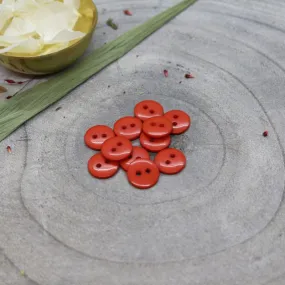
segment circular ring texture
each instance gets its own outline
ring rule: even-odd
[[[143,124],[143,132],[148,136],[154,138],[160,138],[164,137],[168,135],[172,132],[172,124],[170,120],[163,116],[159,116],[161,117],[155,117],[147,119]]]
[[[136,117],[137,117],[141,120],[144,121],[150,118],[158,116],[162,116],[164,114],[164,110],[162,105],[159,103],[153,100],[145,100],[135,105],[134,112],[134,113]]]
[[[285,173],[284,161],[285,95],[284,20],[285,7],[282,0],[217,1],[198,1],[132,51],[85,83],[79,86],[63,99],[25,124],[0,143],[1,176],[0,181],[0,283],[9,284],[66,285],[169,284],[190,285],[284,285],[285,235],[284,221],[285,213],[284,187]],[[187,159],[187,167],[177,175],[161,175],[158,183],[148,191],[139,191],[130,184],[124,171],[119,171],[109,180],[95,178],[87,171],[87,162],[95,152],[84,144],[83,137],[88,128],[96,124],[112,126],[121,117],[133,115],[134,106],[139,102],[151,98],[160,103],[166,110],[182,110],[192,117],[190,129],[182,134],[171,136],[171,147],[182,151]],[[105,19],[115,16],[121,34],[180,1],[141,1],[116,1],[116,6],[105,0],[100,3]],[[99,44],[118,33],[102,25],[95,37]],[[122,6],[130,7],[135,16],[127,18],[122,12]],[[192,80],[185,80],[184,75],[190,71],[196,77]],[[13,76],[1,68],[2,79]],[[167,79],[163,74],[164,69],[170,70]],[[25,277],[19,275],[19,268],[25,271]],[[11,146],[12,154],[6,151],[7,144]],[[268,137],[264,138],[261,133],[268,130]]]
[[[103,156],[109,160],[116,161],[124,160],[125,159],[131,154],[132,150],[132,145],[130,141],[124,137],[122,136],[116,136],[105,141],[102,147],[101,151]]]
[[[160,138],[152,138],[147,136],[146,134],[142,133],[140,137],[140,142],[141,146],[149,151],[154,152],[158,152],[166,148],[170,145],[171,141],[171,139],[170,135]]]
[[[154,161],[160,171],[161,172],[165,174],[176,174],[183,170],[185,168],[186,164],[186,158],[184,154],[180,151],[176,149],[172,148],[168,148],[170,149],[165,149],[159,152],[156,156]]]
[[[92,156],[88,162],[88,169],[91,175],[92,175],[97,178],[109,178],[115,175],[119,168],[119,163],[115,161],[109,161],[100,153],[98,153],[93,156]]]
[[[164,116],[169,119],[172,123],[172,128],[173,126],[172,133],[173,134],[181,134],[188,130],[191,124],[191,119],[189,115],[183,111],[179,110],[170,110],[172,111],[168,111]]]
[[[140,135],[142,130],[142,124],[141,120],[135,117],[133,117],[127,116],[129,117],[124,117],[115,122],[114,127],[114,131],[117,136],[123,136],[130,140],[135,140],[135,139],[139,138]]]
[[[135,161],[137,159],[150,159],[149,153],[143,148],[142,147],[134,146],[133,145],[133,150],[129,157],[127,159],[120,162],[120,166],[126,171],[127,171],[131,163]]]
[[[88,129],[84,137],[85,144],[92,149],[96,150],[100,150],[104,142],[108,139],[115,136],[114,132],[113,131],[110,127],[102,125],[97,125]]]
[[[128,169],[127,174],[128,179],[131,184],[135,187],[141,189],[148,189],[155,185],[158,182],[160,174],[158,169],[156,165],[153,161],[145,159],[137,159],[132,163],[131,163]]]

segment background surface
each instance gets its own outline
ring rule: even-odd
[[[200,0],[124,57],[75,90],[62,100],[23,126],[0,144],[0,285],[11,285],[230,285],[285,285],[285,236],[284,231],[285,209],[284,201],[285,83],[285,41],[285,3],[281,0]],[[83,145],[83,135],[90,126],[97,124],[113,124],[119,116],[132,115],[134,105],[145,98],[152,98],[161,102],[167,110],[178,108],[190,113],[193,121],[189,132],[173,139],[172,145],[185,151],[189,166],[178,176],[162,176],[159,183],[149,191],[139,191],[129,185],[123,172],[106,181],[95,180],[88,174],[86,164],[94,152]],[[102,45],[179,1],[130,0],[118,1],[98,0],[99,22],[90,51]],[[38,81],[32,80],[23,85],[7,86],[8,93],[1,94],[2,101],[22,88],[28,88]],[[9,78],[23,80],[19,77],[0,68],[0,81]],[[106,25],[108,17],[120,26],[116,32]],[[184,79],[186,72],[192,72],[196,79]],[[125,8],[133,12],[132,17],[122,14]],[[163,69],[169,70],[169,78],[164,78]],[[266,139],[261,134],[268,129],[269,135]],[[13,149],[10,154],[5,148],[9,145]]]

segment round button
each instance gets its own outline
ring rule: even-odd
[[[92,156],[88,162],[88,169],[90,174],[97,178],[107,178],[111,177],[116,174],[119,168],[119,163],[114,161],[109,161],[105,159],[101,153],[98,153],[93,156]]]
[[[131,153],[132,151],[132,145],[130,141],[126,138],[122,136],[118,136],[109,139],[104,142],[101,149],[103,156],[109,160],[117,161],[126,159]]]
[[[179,172],[186,167],[186,160],[185,156],[182,152],[178,150],[173,148],[168,148],[170,149],[165,149],[159,152],[156,156],[154,161],[160,171],[161,172],[167,174],[175,174]]]
[[[171,121],[173,126],[172,133],[173,134],[180,134],[184,132],[189,128],[191,124],[191,120],[190,116],[183,111],[179,110],[171,110],[166,113],[165,116],[167,118]]]
[[[163,116],[159,116],[161,117],[154,117],[147,120],[143,123],[143,132],[147,135],[154,138],[160,138],[169,135],[172,131],[172,124],[170,120]]]
[[[151,100],[146,100],[139,103],[135,106],[134,112],[135,116],[144,121],[152,117],[159,116],[161,116],[165,113],[161,104],[155,101]]]
[[[131,163],[132,163],[137,159],[150,159],[149,153],[143,148],[141,147],[134,146],[133,148],[132,155],[131,153],[127,159],[120,162],[121,167],[126,171],[127,171]]]
[[[171,141],[171,139],[170,135],[162,138],[153,138],[149,137],[143,133],[142,133],[140,137],[140,142],[142,146],[143,147],[149,151],[154,152],[158,152],[166,148],[170,145]]]
[[[142,129],[142,123],[140,119],[133,117],[129,117],[131,116],[122,118],[115,122],[114,126],[114,130],[115,134],[119,136],[123,136],[130,140],[134,140],[138,138],[140,136]]]
[[[96,150],[100,150],[103,143],[108,139],[115,136],[114,132],[113,131],[110,127],[102,125],[96,125],[98,126],[94,126],[87,130],[84,137],[85,144],[90,148]]]
[[[137,159],[129,166],[127,174],[129,182],[135,187],[141,189],[147,189],[153,186],[158,182],[160,173],[155,163],[150,160],[142,159]]]

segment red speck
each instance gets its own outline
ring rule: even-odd
[[[185,73],[185,78],[190,79],[191,78],[195,78],[191,73],[187,73],[186,75]]]
[[[13,80],[9,79],[5,79],[4,81],[10,84],[14,84],[17,83]]]
[[[11,147],[10,146],[6,146],[8,147],[6,148],[8,153],[11,153],[12,151]]]
[[[168,77],[168,70],[165,69],[163,72],[164,72],[164,76],[167,77]]]
[[[19,81],[17,82],[11,79],[5,79],[4,81],[9,84],[22,84],[25,82],[23,81]]]
[[[11,99],[13,97],[11,96],[7,96],[6,99]]]
[[[132,12],[128,10],[125,10],[123,11],[125,15],[132,16]]]
[[[264,137],[267,137],[268,135],[268,131],[264,131],[263,134]]]

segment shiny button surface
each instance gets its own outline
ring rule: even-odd
[[[109,160],[117,161],[125,159],[131,154],[132,150],[132,145],[130,141],[126,138],[122,136],[118,136],[109,139],[104,142],[101,149],[102,155]]]
[[[153,100],[146,100],[137,104],[134,109],[134,113],[136,117],[143,121],[144,121],[152,117],[159,116],[161,116],[165,113],[161,104]]]
[[[135,117],[124,117],[115,122],[114,127],[114,131],[117,136],[123,136],[130,140],[132,140],[136,139],[140,136],[142,129],[142,121],[139,119]]]
[[[102,146],[103,143],[108,139],[115,136],[114,132],[113,131],[110,127],[103,125],[97,125],[88,129],[84,137],[85,144],[90,148],[96,150],[100,150]]]
[[[106,160],[101,153],[98,153],[93,156],[92,156],[88,162],[88,167],[89,173],[93,176],[97,178],[107,178],[111,177],[116,174],[119,168],[119,163],[114,161],[110,161]]]
[[[160,173],[156,165],[153,161],[144,159],[137,159],[131,164],[130,165],[127,172],[127,176],[130,183],[135,187],[141,189],[147,189],[153,186],[158,182]]]
[[[163,116],[159,116],[161,117],[154,117],[146,120],[143,124],[143,132],[150,137],[156,138],[160,138],[169,135],[172,131],[172,124],[170,120]]]
[[[175,174],[181,171],[185,168],[186,164],[186,158],[184,154],[179,150],[173,148],[169,148],[161,151],[157,154],[154,160],[155,163],[160,171],[161,172],[167,174]]]
[[[152,138],[147,136],[146,134],[142,133],[140,137],[140,142],[141,146],[145,148],[147,150],[153,152],[158,152],[166,148],[170,145],[171,141],[171,138],[169,134],[168,136],[161,138]]]
[[[131,154],[130,154],[128,158],[120,162],[120,166],[126,171],[127,171],[131,163],[132,163],[137,159],[150,159],[150,157],[148,151],[141,147],[135,146],[133,146],[133,150]]]
[[[164,116],[169,119],[172,123],[173,128],[172,130],[172,134],[180,134],[188,130],[191,124],[191,119],[189,115],[183,111],[179,110],[171,110],[171,111],[166,112]]]

